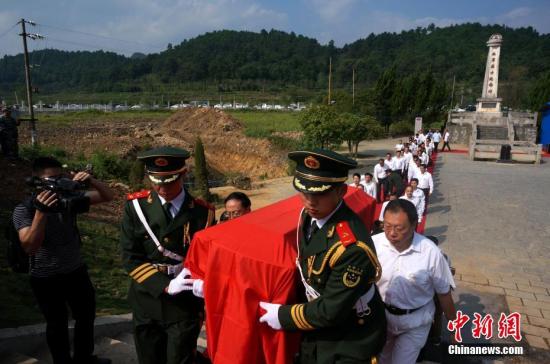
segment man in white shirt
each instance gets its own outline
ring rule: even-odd
[[[404,147],[402,140],[400,140],[395,146],[395,150],[398,151],[402,151]]]
[[[441,140],[442,136],[438,129],[436,130],[433,135],[434,149],[437,153],[438,149],[438,146]]]
[[[396,151],[396,155],[392,158],[392,164],[393,168],[391,169],[394,171],[398,171],[402,177],[404,168],[405,160],[402,156],[401,153],[400,149],[399,151]]]
[[[418,199],[413,196],[413,187],[411,186],[407,186],[403,195],[404,196],[402,196],[398,198],[406,200],[410,202],[415,206],[417,212],[418,220],[419,225],[422,221],[424,214],[424,205],[421,200]]]
[[[385,164],[385,160],[383,158],[379,158],[379,163],[375,165],[373,173],[374,177],[374,180],[377,184],[377,195],[378,197],[376,201],[381,202],[385,200],[385,195],[387,195],[387,177]]]
[[[389,169],[393,170],[394,168],[393,163],[393,159],[391,153],[387,153],[384,162],[385,169]]]
[[[424,131],[420,130],[417,138],[418,142],[418,144],[421,144],[425,142],[426,137],[423,132]]]
[[[378,359],[381,364],[414,364],[428,336],[435,310],[434,297],[435,293],[445,315],[448,320],[455,320],[456,312],[451,292],[455,285],[449,266],[440,249],[431,241],[422,235],[415,233],[417,217],[415,208],[412,204],[403,200],[394,200],[387,205],[384,215],[384,232],[373,236],[378,258],[382,268],[382,275],[377,285],[386,307],[387,327],[387,337],[386,344]]]
[[[419,172],[416,177],[417,179],[418,177],[418,188],[424,191],[426,198],[428,198],[433,192],[434,187],[433,180],[431,173],[426,171],[426,166],[425,164],[421,164],[419,168]]]
[[[407,179],[410,184],[411,178],[416,178],[417,176],[420,172],[419,168],[420,162],[419,158],[415,155],[409,164]]]
[[[410,182],[410,186],[411,186],[413,191],[412,192],[413,198],[417,200],[419,204],[420,204],[425,207],[425,201],[426,199],[424,191],[418,188],[418,179],[416,178],[412,178]]]
[[[421,164],[425,164],[428,165],[429,161],[429,156],[425,149],[419,149],[419,156]]]
[[[409,144],[409,148],[413,155],[415,155],[417,151],[418,147],[416,143],[413,141]]]
[[[373,180],[373,176],[372,174],[367,172],[366,174],[365,172],[364,179],[365,177],[363,184],[365,192],[369,195],[375,199],[377,199],[377,186],[375,182]]]
[[[445,128],[444,139],[444,143],[442,148],[441,151],[445,151],[444,150],[446,146],[450,152],[451,150],[449,143],[450,139],[450,134],[448,130],[446,129]]]
[[[389,195],[389,200],[384,202],[382,205],[380,213],[378,220],[383,222],[384,219],[383,218],[385,210],[389,202],[394,200],[398,199],[399,196],[394,192],[391,192]]]
[[[435,146],[434,142],[429,138],[427,138],[426,141],[425,145],[426,151],[429,157],[430,156],[431,156],[434,150]]]
[[[404,162],[404,166],[403,175],[405,176],[409,175],[407,174],[409,166],[409,165],[412,160],[413,156],[408,146],[405,146],[403,154]]]

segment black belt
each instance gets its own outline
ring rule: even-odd
[[[386,310],[392,314],[395,315],[405,315],[410,314],[418,310],[424,306],[412,309],[404,309],[398,308],[394,306],[384,303]]]

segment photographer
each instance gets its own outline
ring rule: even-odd
[[[79,172],[70,176],[65,175],[60,162],[52,158],[36,158],[32,167],[33,176],[29,183],[37,190],[14,209],[13,222],[18,232],[22,247],[30,256],[29,266],[31,287],[47,324],[47,341],[54,363],[109,363],[109,360],[102,360],[92,355],[94,346],[95,293],[81,254],[81,240],[77,225],[77,214],[88,212],[90,205],[113,200],[113,192],[104,184],[96,180],[88,172]],[[74,347],[74,362],[71,358],[69,338],[67,304],[70,308],[75,322]],[[86,186],[91,186],[92,190],[86,191]]]

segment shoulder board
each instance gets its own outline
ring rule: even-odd
[[[341,221],[336,224],[336,231],[338,235],[343,246],[346,247],[356,242],[357,240],[350,227],[347,221]]]
[[[206,208],[210,210],[215,210],[215,206],[199,198],[195,198],[194,201],[194,203],[201,206]]]
[[[141,191],[135,192],[127,194],[127,200],[131,200],[149,197],[150,193],[151,193],[150,190],[143,190]]]

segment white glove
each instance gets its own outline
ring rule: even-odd
[[[259,302],[259,306],[267,312],[262,316],[260,317],[259,322],[263,323],[267,323],[271,328],[277,330],[281,330],[282,328],[281,324],[278,317],[278,313],[280,304],[276,304],[264,302]]]
[[[170,281],[169,285],[166,290],[166,292],[170,295],[175,295],[185,290],[187,290],[186,287],[188,283],[186,282],[191,275],[191,272],[186,268],[184,268],[175,278]]]
[[[200,298],[204,298],[204,289],[203,291],[204,281],[201,279],[195,279],[192,286],[192,291],[195,296]]]

